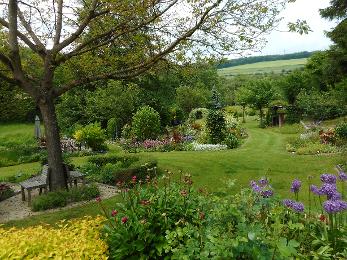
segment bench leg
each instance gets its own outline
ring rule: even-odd
[[[39,195],[43,194],[42,193],[42,188],[40,188],[39,191]]]
[[[21,191],[22,201],[25,201],[25,191],[24,187],[21,187]]]
[[[75,179],[74,182],[74,186],[77,187],[77,179]]]
[[[28,206],[32,205],[31,204],[31,190],[28,190]]]

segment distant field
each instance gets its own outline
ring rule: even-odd
[[[241,74],[254,74],[273,73],[277,74],[285,71],[294,70],[302,67],[307,63],[307,58],[303,58],[301,59],[281,60],[273,61],[257,62],[259,63],[248,64],[237,66],[222,69],[218,70],[219,76],[230,77],[235,76]]]

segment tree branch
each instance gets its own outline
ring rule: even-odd
[[[83,32],[90,22],[92,20],[99,16],[103,15],[109,12],[108,10],[102,11],[98,13],[95,12],[97,5],[97,0],[93,0],[91,7],[87,16],[74,33],[72,33],[70,37],[67,38],[63,41],[52,48],[52,53],[55,54],[75,41]]]
[[[17,36],[31,49],[36,53],[37,53],[42,56],[45,53],[43,53],[41,48],[40,48],[32,42],[31,42],[29,38],[28,38],[23,34],[17,30],[16,33]],[[9,29],[9,23],[5,20],[2,18],[0,18],[0,24]]]
[[[103,74],[89,77],[85,77],[82,79],[72,81],[64,86],[60,88],[55,90],[55,97],[59,96],[73,88],[80,85],[105,79],[126,79],[137,76],[144,72],[148,70],[165,56],[172,51],[173,51],[176,46],[183,41],[194,34],[195,31],[199,29],[205,20],[208,16],[211,10],[212,10],[220,4],[222,0],[218,0],[218,1],[205,10],[195,25],[169,45],[167,48],[150,59],[146,62],[140,64],[126,69],[110,73]]]
[[[63,10],[62,12],[63,6],[63,0],[58,0],[58,8],[57,13],[58,13],[56,25],[55,36],[54,41],[54,45],[58,45],[60,40],[62,28],[62,22]]]
[[[30,25],[25,19],[24,15],[23,14],[18,7],[18,16],[22,24],[28,33],[29,35],[36,44],[37,46],[43,50],[45,49],[45,47],[33,31]]]
[[[102,34],[98,35],[83,43],[82,43],[69,53],[63,56],[62,55],[58,61],[57,59],[57,64],[59,64],[66,61],[71,58],[96,49],[106,45],[112,42],[116,39],[126,34],[128,34],[134,32],[151,23],[160,17],[164,14],[178,2],[178,0],[175,0],[163,10],[160,12],[154,15],[145,21],[134,27],[123,31],[118,34],[113,36],[109,39],[87,49],[84,50],[82,49],[86,47],[94,42],[95,42],[107,36],[109,36],[113,33],[119,28],[124,27],[127,23],[123,23],[112,29]]]
[[[7,67],[12,71],[13,71],[13,67],[11,63],[11,60],[4,54],[0,52],[0,61]]]
[[[15,80],[14,79],[7,76],[0,72],[0,78],[9,83],[13,85],[19,86],[19,83]]]

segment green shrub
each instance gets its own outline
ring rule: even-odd
[[[343,122],[337,125],[335,129],[335,132],[337,136],[338,137],[342,139],[347,140],[347,121]]]
[[[114,164],[120,162],[126,167],[130,165],[132,163],[139,160],[139,158],[135,156],[127,155],[115,155],[111,154],[109,155],[101,155],[93,156],[88,158],[88,162],[96,164],[96,166],[101,167],[109,163]]]
[[[129,124],[125,124],[122,129],[121,137],[124,139],[128,139],[132,138],[131,126]]]
[[[145,180],[147,175],[150,175],[152,178],[155,173],[152,171],[148,171],[148,169],[151,169],[157,166],[157,161],[155,160],[144,160],[144,159],[137,162],[136,162],[126,168],[121,168],[113,172],[113,183],[122,182],[130,182],[133,176],[136,176],[138,180],[142,180],[143,181]]]
[[[50,192],[46,194],[36,197],[32,200],[31,207],[33,211],[41,211],[54,208],[63,207],[67,205],[67,202],[64,191],[58,191],[56,192]]]
[[[160,118],[159,113],[152,108],[148,106],[144,106],[139,109],[135,114],[132,119],[132,132],[139,140],[152,139],[156,139],[158,136],[160,132]]]
[[[208,114],[206,126],[209,132],[209,138],[211,143],[214,144],[218,144],[222,143],[225,137],[225,132],[226,128],[225,119],[222,111],[220,110],[211,109]]]
[[[112,118],[108,120],[107,124],[107,128],[106,133],[107,131],[107,137],[114,140],[114,139],[118,137],[117,134],[118,136],[118,126],[119,128],[118,122],[116,118]]]
[[[97,186],[95,184],[91,185],[88,185],[77,187],[70,188],[69,191],[65,190],[62,190],[54,192],[50,192],[34,198],[32,201],[31,207],[33,211],[39,211],[56,208],[65,206],[69,203],[83,201],[92,199],[100,195],[100,192]]]
[[[237,148],[240,144],[240,142],[238,138],[232,133],[228,133],[225,138],[223,142],[223,144],[227,145],[228,148],[231,149]]]
[[[101,127],[99,123],[93,123],[87,125],[76,131],[73,135],[77,142],[85,142],[87,146],[91,148],[93,151],[97,151],[106,150],[107,148],[106,144],[105,143],[106,139],[105,132]]]

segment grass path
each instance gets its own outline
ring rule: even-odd
[[[307,156],[291,154],[285,150],[286,139],[288,135],[280,134],[274,129],[261,129],[257,127],[255,121],[247,124],[248,131],[250,135],[243,146],[237,149],[217,152],[183,152],[155,153],[154,155],[158,160],[159,166],[174,171],[182,170],[191,173],[197,186],[204,186],[210,190],[215,190],[224,185],[226,179],[236,179],[237,189],[247,186],[251,179],[257,179],[265,175],[270,178],[275,189],[282,195],[289,195],[288,189],[289,189],[291,180],[298,178],[306,182],[309,175],[316,176],[315,181],[318,182],[318,175],[324,172],[334,172],[334,166],[343,159],[340,155],[312,155]]]

